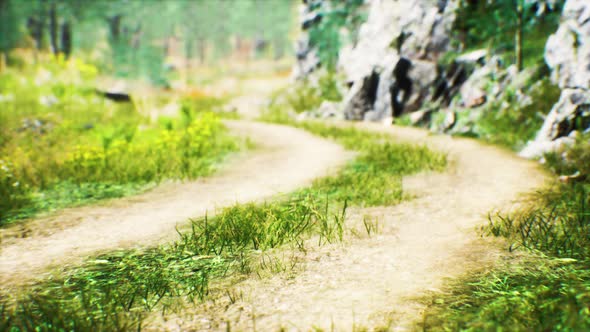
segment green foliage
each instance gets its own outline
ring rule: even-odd
[[[282,108],[286,107],[296,113],[300,113],[304,112],[317,110],[321,105],[323,101],[332,101],[337,102],[342,100],[342,95],[338,83],[338,78],[336,73],[332,71],[328,71],[319,76],[317,82],[312,82],[308,80],[297,81],[292,87],[280,92],[276,97],[271,100],[271,108],[275,105]]]
[[[273,203],[239,205],[224,209],[214,219],[204,218],[193,220],[191,230],[180,234],[179,240],[170,245],[144,250],[121,251],[99,256],[81,267],[68,272],[67,276],[45,281],[31,290],[14,304],[2,301],[0,305],[0,325],[11,331],[42,330],[86,331],[95,330],[140,330],[148,313],[156,309],[166,312],[175,309],[182,299],[191,302],[204,298],[208,295],[210,282],[239,273],[250,273],[259,250],[266,250],[291,244],[304,251],[304,240],[313,235],[317,236],[321,244],[341,240],[346,209],[345,203],[341,209],[334,210],[325,199],[318,199],[308,196],[296,196],[290,199]]]
[[[189,231],[179,232],[180,239],[170,245],[144,250],[123,251],[102,255],[61,277],[42,282],[14,302],[0,302],[0,323],[16,331],[33,329],[48,330],[120,330],[141,329],[148,313],[155,310],[167,312],[180,308],[183,301],[188,303],[206,298],[210,291],[209,286],[212,281],[227,280],[245,273],[258,273],[257,269],[285,270],[279,265],[268,262],[264,253],[273,249],[288,246],[303,251],[312,237],[320,245],[342,241],[344,237],[347,203],[372,205],[398,202],[401,196],[400,176],[424,169],[441,169],[446,163],[445,156],[422,147],[391,143],[388,136],[351,128],[341,128],[320,123],[305,122],[301,127],[323,137],[333,138],[349,148],[361,151],[359,158],[343,169],[340,176],[318,180],[311,187],[292,194],[286,198],[267,203],[238,205],[224,209],[212,218],[205,217],[193,220]],[[368,234],[375,231],[375,224],[364,222]]]
[[[457,14],[457,18],[454,23],[455,40],[461,41],[463,49],[467,50],[481,48],[491,48],[491,52],[504,54],[508,62],[512,62],[515,57],[515,35],[520,27],[523,32],[523,57],[525,67],[536,65],[543,61],[544,46],[548,36],[556,30],[558,25],[563,1],[558,1],[552,10],[537,16],[535,12],[535,3],[547,2],[543,0],[535,1],[511,0],[481,1],[461,0]],[[523,17],[522,28],[518,24],[518,6],[523,7]]]
[[[502,98],[486,107],[476,126],[476,131],[480,138],[488,142],[505,146],[517,150],[521,149],[527,141],[532,140],[543,123],[543,119],[539,114],[546,114],[558,100],[560,95],[561,90],[546,78],[523,92],[531,98],[531,103],[523,105],[519,103],[515,92],[507,89],[504,93]]]
[[[128,183],[122,184],[103,182],[86,182],[78,184],[67,181],[61,181],[47,189],[30,193],[26,191],[27,199],[25,203],[20,205],[12,203],[6,204],[6,206],[2,207],[2,211],[10,211],[2,221],[6,224],[16,220],[33,217],[39,213],[83,205],[106,199],[117,198],[128,196],[140,193],[150,188],[152,185],[144,184]]]
[[[575,184],[573,185],[564,185],[549,191],[543,192],[542,196],[538,198],[542,205],[516,215],[500,215],[490,219],[489,232],[495,236],[507,237],[513,241],[511,248],[522,247],[533,250],[538,250],[556,257],[574,258],[581,259],[587,257],[590,249],[590,187],[586,184]]]
[[[571,175],[578,172],[581,178],[590,181],[590,133],[580,135],[573,146],[560,153],[555,152],[547,154],[545,157],[546,163],[550,170],[556,174],[565,175]]]
[[[435,297],[424,317],[424,329],[430,331],[499,331],[503,330],[516,331],[585,331],[590,329],[590,266],[586,263],[573,263],[561,260],[523,261],[522,266],[510,268],[505,271],[476,276],[453,284],[451,293]]]
[[[323,137],[334,139],[349,149],[357,151],[361,154],[337,175],[316,180],[308,191],[326,194],[330,197],[339,201],[347,201],[354,205],[368,206],[391,205],[399,203],[404,197],[401,182],[402,176],[425,170],[441,171],[447,166],[446,156],[441,153],[432,151],[424,146],[390,142],[390,138],[383,134],[377,134],[353,128],[342,128],[317,122],[304,122],[296,125],[302,128]]]
[[[303,82],[298,82],[296,88],[292,92],[285,96],[286,100],[290,107],[297,113],[301,113],[307,111],[312,111],[318,108],[322,104],[322,99],[318,89],[314,87],[307,81],[301,81]]]
[[[435,297],[425,315],[425,329],[446,331],[451,330],[484,331],[512,330],[517,331],[584,331],[590,329],[590,262],[589,258],[590,236],[590,180],[587,176],[590,147],[586,136],[567,152],[567,158],[563,160],[555,155],[547,158],[548,167],[559,173],[580,171],[580,176],[575,180],[546,189],[536,194],[531,201],[536,204],[530,208],[512,215],[498,215],[490,218],[490,224],[484,229],[488,234],[505,237],[510,241],[510,249],[524,248],[539,254],[537,258],[529,258],[510,267],[499,268],[491,272],[477,274],[453,283],[446,294]]]
[[[369,206],[388,205],[395,204],[404,199],[403,190],[401,186],[401,177],[407,175],[426,170],[441,171],[447,166],[446,154],[433,151],[424,146],[416,146],[411,144],[393,143],[388,135],[375,133],[350,127],[341,127],[314,121],[295,122],[284,110],[290,106],[274,101],[263,114],[262,120],[272,122],[286,124],[301,128],[319,136],[335,140],[349,150],[359,151],[360,155],[336,175],[316,180],[310,188],[303,190],[307,193],[323,195],[327,194],[333,199],[340,201],[347,201],[354,205]]]
[[[319,77],[318,83],[318,87],[321,99],[324,100],[337,102],[342,100],[343,96],[338,85],[339,79],[338,75],[333,71],[328,71]]]
[[[366,19],[366,14],[361,10],[365,0],[354,0],[336,1],[330,0],[328,4],[324,5],[319,12],[322,17],[320,23],[311,27],[309,31],[310,45],[317,48],[321,63],[331,71],[335,68],[338,58],[340,48],[347,43],[355,40],[360,26]],[[351,40],[341,40],[341,29],[348,28]]]
[[[70,0],[27,1],[15,0],[0,0],[0,52],[9,51],[18,46],[48,51],[52,34],[57,37],[58,47],[63,51],[60,41],[62,35],[61,24],[67,23],[72,27],[71,32],[74,54],[92,59],[105,72],[123,77],[147,79],[157,85],[168,86],[170,65],[165,65],[168,56],[196,59],[202,63],[206,61],[215,61],[239,50],[238,42],[232,44],[232,40],[242,40],[252,46],[255,40],[265,40],[268,52],[256,52],[258,57],[283,57],[290,43],[289,37],[295,0],[249,0],[221,1],[199,0],[190,1],[178,0],[141,2],[122,0],[98,0],[94,1]],[[55,9],[58,24],[54,28],[50,23],[50,9]],[[40,36],[32,36],[36,26]],[[38,39],[40,45],[33,46]]]
[[[5,99],[1,101],[4,112],[0,112],[0,150],[3,167],[0,174],[0,191],[8,198],[0,203],[0,223],[47,209],[62,207],[67,203],[78,204],[83,200],[116,197],[138,191],[140,187],[168,178],[179,179],[192,178],[209,174],[226,154],[238,148],[236,140],[228,136],[218,117],[211,112],[224,102],[210,98],[193,98],[183,104],[181,119],[160,120],[162,127],[152,124],[130,104],[115,104],[100,98],[85,86],[84,71],[91,72],[87,65],[77,62],[53,64],[57,68],[42,68],[32,74],[22,73],[18,80],[15,73],[10,71],[0,76],[0,93]],[[65,199],[59,195],[66,188],[75,189],[71,197]],[[40,85],[34,82],[42,79],[47,81]],[[43,204],[43,197],[49,200]],[[72,81],[76,75],[81,76]]]

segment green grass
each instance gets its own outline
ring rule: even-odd
[[[139,330],[147,313],[156,309],[163,311],[174,310],[181,303],[190,303],[208,296],[210,282],[238,274],[250,273],[255,267],[257,253],[290,244],[299,250],[305,250],[305,241],[312,236],[316,236],[319,245],[342,240],[347,204],[338,207],[330,206],[326,199],[320,200],[310,196],[295,196],[286,200],[269,203],[238,205],[224,209],[214,218],[204,218],[193,220],[189,231],[180,233],[180,239],[170,245],[144,250],[130,250],[115,252],[99,256],[62,276],[39,284],[18,298],[16,303],[4,303],[4,312],[0,318],[0,325],[11,331],[44,330],[83,331],[106,330]]]
[[[518,100],[515,92],[507,88],[501,99],[486,106],[482,113],[481,117],[477,120],[475,127],[475,133],[477,137],[487,142],[500,145],[517,151],[523,148],[526,143],[534,137],[543,124],[543,119],[540,114],[547,114],[555,103],[558,101],[561,91],[558,87],[553,84],[546,78],[524,91],[532,100],[531,104],[521,105]],[[507,108],[503,105],[509,105]]]
[[[108,199],[119,198],[138,194],[146,191],[152,188],[156,184],[134,183],[125,184],[88,182],[79,184],[63,181],[46,190],[34,192],[29,195],[27,204],[23,207],[11,212],[11,214],[3,219],[3,223],[7,225],[22,219],[35,217],[41,213],[54,211],[65,208],[81,206]]]
[[[116,104],[98,96],[91,87],[90,66],[76,61],[65,63],[57,61],[18,71],[11,69],[0,74],[0,153],[0,226],[45,211],[87,203],[106,198],[115,198],[142,191],[165,179],[190,179],[210,174],[227,155],[241,147],[237,139],[229,135],[215,112],[221,109],[226,100],[199,95],[185,97],[182,101],[180,116],[176,118],[161,118],[153,122],[141,112],[169,103],[165,96],[153,96],[152,100],[136,100],[132,103]],[[49,104],[42,100],[52,100]],[[40,79],[44,84],[37,84]]]
[[[446,294],[435,296],[425,315],[426,330],[443,331],[465,330],[472,331],[584,331],[590,329],[590,235],[590,181],[588,165],[590,154],[590,144],[587,137],[582,136],[576,145],[567,152],[568,158],[563,159],[555,154],[546,158],[548,167],[559,174],[571,174],[575,171],[581,173],[577,180],[545,189],[533,195],[534,205],[525,210],[508,215],[495,215],[490,217],[490,224],[483,230],[489,235],[507,238],[510,250],[524,250],[533,256],[507,267],[498,267],[492,272],[476,274],[451,283]]]
[[[419,146],[412,144],[392,142],[390,137],[386,134],[375,133],[350,127],[340,127],[316,121],[310,121],[298,122],[294,121],[279,108],[271,109],[264,114],[262,119],[266,121],[291,125],[305,130],[322,137],[334,140],[342,145],[347,149],[358,152],[359,156],[343,168],[338,174],[316,180],[310,188],[304,190],[305,193],[327,194],[333,199],[340,201],[347,201],[355,205],[366,206],[395,205],[405,198],[401,182],[402,176],[409,175],[422,171],[443,171],[447,165],[447,159],[444,153],[431,150],[424,146]]]
[[[587,331],[590,327],[590,267],[587,262],[552,261],[545,258],[523,262],[514,267],[505,268],[501,271],[473,276],[450,285],[451,291],[444,295],[435,296],[424,317],[424,330],[429,331]]]
[[[284,262],[267,254],[278,248],[305,252],[310,245],[320,245],[342,242],[346,231],[346,212],[349,205],[363,206],[395,203],[402,199],[401,176],[426,169],[440,170],[447,164],[444,154],[433,152],[424,147],[392,143],[388,136],[351,128],[341,128],[320,123],[303,123],[302,127],[318,135],[334,139],[350,149],[359,151],[359,156],[336,176],[317,180],[311,186],[274,201],[260,204],[242,204],[221,210],[215,217],[192,220],[190,230],[180,232],[180,239],[169,245],[143,250],[126,250],[98,256],[61,276],[40,283],[17,298],[4,303],[4,313],[0,313],[0,324],[15,331],[36,329],[41,330],[140,330],[148,314],[153,311],[170,312],[210,296],[212,282],[227,282],[252,273],[260,274],[263,269],[271,273],[288,272],[298,262],[289,260]],[[369,236],[376,231],[376,223],[365,221],[366,232]]]

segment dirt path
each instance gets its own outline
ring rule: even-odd
[[[145,194],[116,201],[109,206],[72,209],[55,217],[65,224],[78,220],[73,227],[58,229],[54,233],[13,240],[0,246],[0,285],[6,286],[11,282],[22,282],[34,276],[39,277],[39,272],[51,267],[80,263],[84,257],[100,251],[144,245],[168,239],[176,235],[175,226],[192,217],[202,216],[218,207],[226,206],[238,202],[247,202],[264,198],[280,193],[286,193],[306,184],[313,179],[324,175],[331,169],[340,165],[351,156],[338,145],[293,128],[252,122],[231,121],[226,123],[233,132],[246,135],[259,145],[259,151],[240,157],[218,175],[189,183],[170,183]]]
[[[470,140],[431,135],[416,129],[359,124],[372,130],[387,132],[402,140],[426,144],[430,147],[448,152],[452,161],[450,171],[443,174],[421,174],[404,179],[404,189],[418,198],[394,207],[374,208],[357,211],[351,222],[358,222],[364,214],[378,217],[382,229],[379,235],[363,239],[351,239],[347,245],[322,248],[307,255],[303,272],[295,276],[281,275],[266,279],[249,279],[237,286],[233,292],[241,299],[234,303],[226,296],[207,303],[184,316],[169,320],[163,326],[169,330],[225,330],[229,321],[232,331],[277,331],[282,328],[291,331],[309,331],[319,329],[327,331],[349,331],[364,327],[370,330],[382,327],[395,331],[416,330],[415,322],[420,319],[424,306],[417,298],[442,287],[445,279],[488,266],[503,257],[497,245],[479,237],[475,229],[487,222],[486,214],[493,209],[513,207],[520,193],[531,191],[544,183],[546,176],[536,163],[520,159],[511,153]]]

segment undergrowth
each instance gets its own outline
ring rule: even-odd
[[[179,118],[161,118],[155,123],[141,112],[152,106],[142,100],[135,100],[131,103],[115,103],[103,98],[92,89],[90,81],[96,74],[96,69],[77,60],[66,62],[58,59],[33,68],[17,71],[9,70],[0,74],[0,186],[0,226],[20,218],[32,216],[36,213],[106,198],[113,198],[138,192],[150,185],[165,179],[195,178],[210,173],[226,154],[239,148],[237,140],[229,136],[218,118],[212,111],[218,110],[224,101],[204,96],[186,96],[183,100]],[[64,188],[72,193],[63,198]]]
[[[533,257],[506,267],[501,267],[489,273],[481,273],[453,283],[449,288],[449,293],[434,297],[433,302],[425,313],[425,330],[512,331],[584,331],[590,329],[590,261],[589,257],[590,239],[590,175],[588,167],[590,160],[590,144],[587,136],[579,139],[578,143],[565,154],[561,153],[546,157],[548,167],[559,175],[577,173],[576,177],[565,183],[558,184],[535,194],[532,208],[508,215],[502,214],[490,216],[490,224],[483,230],[488,235],[504,237],[510,242],[509,250],[521,249],[531,253]]]
[[[281,246],[290,245],[299,250],[305,250],[305,240],[312,236],[317,236],[318,245],[342,240],[347,203],[337,207],[329,205],[328,199],[320,199],[307,195],[270,203],[237,205],[223,210],[213,218],[194,219],[188,232],[179,232],[181,238],[173,244],[145,250],[127,250],[102,255],[61,277],[41,283],[13,302],[3,302],[0,320],[0,325],[11,331],[98,331],[141,330],[143,321],[148,313],[156,308],[164,312],[177,309],[180,303],[190,303],[205,298],[209,291],[209,284],[212,280],[229,277],[233,274],[252,272],[256,254]]]
[[[477,122],[475,128],[477,136],[485,141],[495,144],[498,144],[516,150],[522,149],[527,142],[533,139],[535,135],[541,127],[543,123],[543,118],[540,114],[546,114],[558,100],[561,93],[561,90],[546,78],[533,85],[523,92],[530,97],[530,102],[524,104],[520,101],[516,91],[507,88],[501,99],[488,105]]]
[[[401,182],[402,176],[428,170],[435,171],[441,171],[448,165],[445,153],[430,150],[425,146],[419,146],[412,144],[392,142],[388,135],[371,132],[350,127],[341,127],[317,121],[295,121],[280,106],[271,104],[271,108],[264,113],[262,117],[263,121],[285,124],[300,128],[322,137],[332,139],[343,145],[347,149],[358,152],[359,156],[343,168],[337,175],[317,179],[311,187],[303,192],[312,192],[327,194],[332,198],[340,201],[347,200],[352,204],[364,206],[392,205],[398,203],[405,198]]]
[[[252,273],[260,273],[260,269],[270,269],[272,273],[288,270],[294,263],[276,261],[266,253],[276,248],[289,247],[294,250],[305,252],[310,245],[342,242],[346,231],[345,221],[348,205],[373,205],[394,203],[402,199],[401,176],[426,169],[441,170],[446,164],[445,155],[420,147],[392,143],[386,135],[372,133],[352,128],[341,128],[320,123],[301,123],[301,127],[321,136],[335,139],[349,149],[360,151],[358,158],[343,169],[339,175],[317,180],[310,186],[276,201],[259,204],[243,204],[224,209],[215,216],[192,220],[190,230],[179,232],[181,238],[172,244],[144,250],[126,250],[98,256],[78,268],[68,271],[66,275],[42,282],[19,297],[0,304],[0,325],[15,331],[34,330],[141,330],[149,313],[156,310],[165,313],[206,298],[210,295],[210,286],[212,282]],[[376,225],[367,219],[364,226],[368,235],[376,231]]]

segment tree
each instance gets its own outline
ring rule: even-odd
[[[564,2],[563,0],[495,0],[491,1],[477,0],[460,0],[455,26],[455,30],[459,32],[463,48],[481,47],[484,43],[488,42],[499,50],[510,47],[514,53],[514,63],[520,71],[524,66],[524,52],[527,33],[539,28],[545,21],[545,17],[557,12]]]

